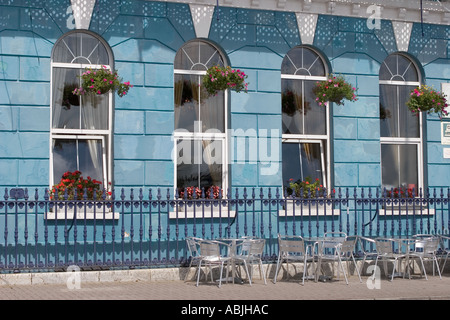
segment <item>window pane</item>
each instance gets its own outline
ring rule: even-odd
[[[380,68],[380,80],[405,81],[409,81],[418,82],[419,80],[418,72],[415,66],[410,59],[400,54],[392,54],[385,59]]]
[[[223,105],[224,101],[224,91],[219,91],[215,96],[208,96],[206,90],[201,89],[201,95],[200,118],[202,122],[202,132],[205,132],[206,130],[213,129],[217,132],[225,132],[225,117]]]
[[[298,134],[303,134],[303,108],[302,85],[302,80],[290,80],[282,79],[282,115],[283,133]]]
[[[404,188],[415,188],[417,191],[418,181],[418,168],[417,145],[405,145],[383,144],[381,146],[382,168],[382,185],[388,189],[401,187]]]
[[[95,64],[100,64],[109,65],[109,57],[106,49],[102,42],[91,35],[83,32],[72,33],[58,41],[54,49],[52,57],[54,62],[74,63]]]
[[[184,140],[180,139],[177,143],[177,188],[184,188],[193,186],[206,189],[212,186],[222,186],[222,151],[223,143],[219,140],[210,141],[204,140]]]
[[[101,140],[88,140],[66,139],[55,139],[53,142],[53,168],[54,184],[58,183],[65,172],[70,171],[72,172],[78,170],[82,172],[83,177],[89,176],[102,182],[103,180],[102,144]]]
[[[420,137],[419,122],[419,118],[410,112],[406,105],[407,100],[409,99],[410,91],[414,89],[414,86],[404,86],[386,85],[382,84],[380,87],[380,128],[382,137]]]
[[[175,105],[174,109],[175,125],[175,129],[184,129],[194,133],[194,122],[199,120],[199,110],[198,105],[199,101],[198,92],[198,76],[182,75],[175,74]]]
[[[282,111],[283,133],[288,134],[303,134],[322,135],[326,134],[326,108],[318,105],[312,92],[312,90],[315,84],[315,81],[292,80],[282,79],[282,87],[283,91],[282,98]]]
[[[175,69],[190,70],[206,70],[210,67],[216,65],[224,66],[223,60],[218,51],[215,47],[205,42],[201,41],[192,41],[184,45],[178,52],[175,58],[174,67]]]
[[[109,98],[108,94],[100,95],[91,95],[77,96],[71,92],[77,87],[79,87],[80,81],[78,77],[82,73],[82,69],[62,68],[55,67],[53,70],[53,82],[52,103],[53,107],[52,112],[52,127],[64,129],[88,129],[95,130],[108,129],[108,108]]]
[[[308,48],[302,47],[291,49],[283,60],[281,68],[281,74],[287,74],[313,76],[325,76],[325,68],[322,60],[318,54]]]
[[[306,178],[310,178],[314,181],[318,179],[325,185],[323,178],[322,157],[319,143],[286,143],[288,142],[282,144],[282,155],[283,159],[282,163],[283,167],[283,182],[284,186],[289,186],[289,182],[298,180],[305,181]]]
[[[57,68],[53,68],[52,107],[53,105],[52,114],[52,127],[55,128],[76,129],[80,129],[80,100],[78,96],[73,95],[72,91],[77,87],[79,87],[79,81],[77,77],[81,74],[80,69]]]
[[[305,122],[305,134],[322,135],[326,135],[326,106],[321,106],[315,101],[315,97],[312,90],[315,85],[316,81],[304,81],[304,98]]]
[[[410,92],[417,86],[398,86],[399,104],[399,137],[420,137],[419,123],[419,119],[418,115],[412,113],[407,107],[406,103],[410,97]]]

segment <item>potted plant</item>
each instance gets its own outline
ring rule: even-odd
[[[103,194],[103,190],[101,187],[102,182],[92,178],[88,176],[85,180],[81,174],[82,174],[79,170],[72,172],[68,171],[64,173],[59,183],[53,186],[50,192],[50,200],[83,200],[86,192],[86,200],[102,200]],[[106,195],[110,195],[109,191]],[[76,192],[76,199],[75,196],[75,190]]]
[[[304,198],[320,196],[323,195],[324,191],[325,190],[323,186],[318,178],[313,182],[311,177],[306,177],[304,181],[299,180],[295,181],[292,179],[289,180],[289,186],[287,189],[288,195],[291,195],[295,197],[300,197]]]
[[[336,76],[331,74],[327,80],[317,82],[315,87],[313,88],[313,92],[319,105],[324,105],[328,102],[333,102],[339,105],[344,105],[344,100],[353,101],[357,101],[356,92],[357,89],[347,82],[342,75]]]
[[[410,111],[417,115],[421,112],[426,112],[429,114],[434,113],[438,114],[441,119],[443,115],[448,115],[448,113],[445,109],[448,105],[444,94],[435,90],[431,87],[423,85],[418,87],[411,91],[409,101],[408,99],[407,105]]]
[[[118,75],[117,71],[113,71],[109,70],[106,66],[103,66],[99,69],[86,68],[81,77],[81,87],[73,89],[73,94],[75,95],[94,94],[99,95],[104,94],[110,91],[117,92],[120,98],[127,94],[128,90],[134,86],[127,82],[122,82],[122,79]]]
[[[180,188],[179,191],[179,198],[182,199],[192,200],[195,199],[211,199],[211,193],[212,195],[212,199],[219,199],[222,189],[218,186],[213,186],[215,185],[212,186],[204,189],[205,193],[205,195],[203,198],[203,190],[200,188],[192,186],[184,188]]]
[[[248,76],[242,71],[238,69],[237,70],[233,69],[229,66],[225,67],[217,66],[213,66],[208,69],[206,74],[203,78],[202,83],[209,95],[216,95],[219,91],[229,89],[238,92],[242,91],[247,92],[248,88],[248,83],[245,82],[245,80]]]

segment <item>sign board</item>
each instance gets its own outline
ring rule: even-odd
[[[444,145],[450,145],[450,122],[441,122],[441,143]]]
[[[443,158],[446,159],[450,159],[450,148],[444,148],[443,151]]]

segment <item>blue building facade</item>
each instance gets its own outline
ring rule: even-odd
[[[414,115],[405,108],[411,89],[423,84],[448,92],[449,73],[450,15],[440,2],[425,1],[425,10],[420,11],[418,6],[397,1],[374,3],[330,1],[223,1],[57,0],[0,0],[0,188],[2,197],[10,200],[0,203],[0,230],[4,230],[3,256],[0,265],[9,265],[15,256],[28,260],[27,246],[33,243],[45,248],[45,254],[36,250],[35,265],[42,261],[97,260],[96,251],[102,245],[102,260],[114,260],[126,250],[126,259],[133,261],[136,248],[140,246],[140,262],[185,257],[184,238],[201,231],[204,237],[224,236],[232,224],[236,235],[252,234],[268,238],[268,255],[276,253],[276,233],[282,232],[314,236],[330,230],[344,229],[353,234],[371,235],[408,234],[413,232],[448,233],[450,226],[448,203],[450,172],[450,118],[431,114]],[[99,225],[81,208],[76,223],[64,208],[49,210],[49,202],[21,204],[22,194],[10,194],[11,189],[26,188],[31,200],[36,189],[41,200],[45,190],[60,182],[63,172],[76,170],[100,182],[121,199],[156,197],[159,188],[162,200],[179,196],[189,187],[222,187],[224,197],[239,198],[245,193],[254,199],[263,199],[289,188],[291,182],[308,180],[326,188],[325,198],[334,199],[333,190],[372,191],[385,189],[406,188],[422,195],[430,187],[444,193],[442,202],[409,203],[387,213],[394,197],[391,193],[375,204],[348,201],[349,197],[318,208],[316,204],[296,207],[292,204],[258,202],[226,203],[219,213],[209,208],[195,213],[184,211],[183,203],[167,204],[141,202],[136,206],[119,202],[106,218],[103,205],[97,213]],[[76,97],[71,93],[85,67],[114,69],[133,86],[123,98],[112,92],[100,97]],[[247,74],[248,92],[224,91],[215,96],[205,96],[201,82],[207,68],[216,65],[230,66]],[[319,105],[312,94],[312,87],[330,74],[341,75],[357,90],[357,101]],[[35,240],[28,236],[35,229]]]
[[[248,93],[226,92],[227,165],[223,167],[223,187],[282,187],[288,177],[283,171],[282,142],[284,138],[282,103],[282,65],[289,52],[296,48],[308,48],[323,60],[325,73],[342,74],[357,90],[358,102],[346,102],[344,107],[330,103],[321,160],[324,182],[328,188],[343,187],[369,187],[394,186],[382,181],[382,150],[383,134],[380,129],[380,71],[387,58],[398,53],[412,61],[418,73],[416,82],[441,89],[441,84],[449,81],[448,63],[449,25],[379,19],[379,25],[370,25],[367,18],[324,13],[320,14],[219,5],[149,1],[98,1],[91,5],[92,14],[82,28],[76,18],[76,4],[69,1],[16,1],[1,1],[0,74],[0,186],[8,188],[22,187],[44,189],[52,186],[52,141],[52,88],[57,80],[52,75],[54,45],[69,32],[88,30],[111,50],[112,60],[109,64],[134,86],[125,98],[113,97],[111,104],[110,147],[105,166],[109,166],[110,174],[105,181],[117,188],[147,188],[152,187],[173,188],[177,183],[177,169],[173,160],[176,98],[174,77],[176,55],[189,42],[201,40],[218,49],[227,65],[247,72],[249,85]],[[445,146],[441,140],[441,124],[449,120],[433,115],[421,115],[418,157],[414,158],[418,178],[410,184],[417,188],[446,187],[450,179],[449,158],[444,156]],[[247,156],[239,158],[238,132],[243,132],[247,142],[242,145],[247,151]]]

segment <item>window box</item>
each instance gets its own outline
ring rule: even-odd
[[[333,208],[333,201],[326,199],[305,199],[301,200],[297,199],[296,200],[292,199],[293,200],[286,200],[286,203],[280,211],[279,209],[279,216],[286,216],[290,217],[295,215],[296,216],[329,216],[333,215],[339,217],[341,209]]]
[[[95,204],[95,208],[93,204],[79,205],[75,206],[71,204],[63,205],[60,207],[58,204],[47,211],[45,216],[47,220],[70,220],[74,219],[75,215],[75,208],[76,210],[76,220],[85,220],[83,219],[92,220],[104,220],[102,219],[111,220],[115,220],[119,219],[119,213],[113,211],[110,204],[106,204],[104,205],[100,203]]]
[[[212,207],[208,200],[208,203],[203,203],[200,201],[196,202],[190,201],[185,202],[187,203],[178,203],[176,207],[172,209],[169,213],[169,219],[199,218],[234,218],[236,213],[235,210],[231,210],[227,204],[228,203],[219,203],[219,201],[213,201]]]

